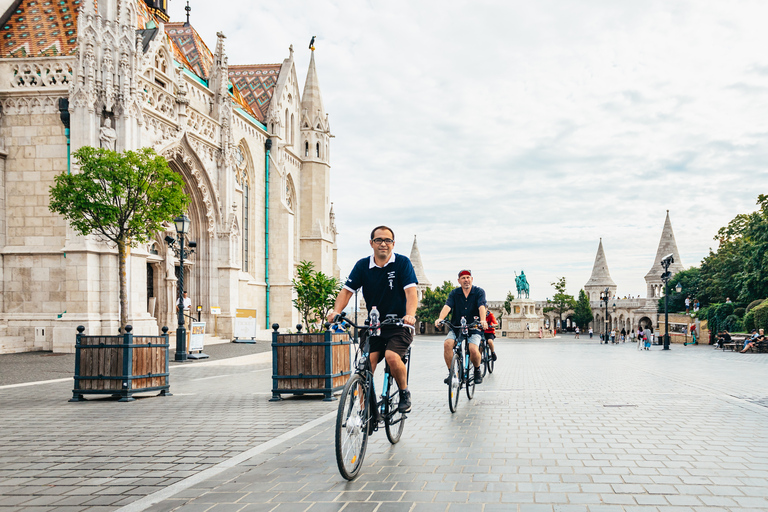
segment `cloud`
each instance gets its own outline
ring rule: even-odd
[[[398,234],[397,252],[408,254],[413,235],[417,234],[427,275],[434,285],[455,278],[455,269],[470,266],[491,299],[499,300],[514,286],[514,271],[526,270],[534,298],[552,296],[552,281],[564,275],[574,296],[589,277],[600,237],[620,294],[646,295],[643,277],[652,266],[667,208],[670,213],[683,264],[695,265],[714,244],[712,236],[736,214],[753,210],[756,196],[768,188],[767,152],[768,34],[764,27],[768,4],[755,0],[716,3],[684,0],[637,2],[544,0],[540,2],[504,1],[299,1],[259,4],[243,0],[230,2],[226,11],[209,2],[193,5],[192,23],[212,48],[217,30],[226,32],[229,63],[281,62],[293,43],[298,75],[303,82],[310,53],[305,49],[311,35],[318,35],[316,58],[324,102],[335,138],[332,142],[332,196],[339,232],[339,261],[343,274],[370,249],[365,241],[372,225],[391,224]],[[172,19],[184,19],[182,2],[171,3]]]

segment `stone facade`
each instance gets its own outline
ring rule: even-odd
[[[13,4],[2,20],[4,45],[0,62],[0,352],[35,350],[73,351],[76,325],[84,325],[88,334],[115,333],[118,328],[119,311],[116,250],[94,238],[76,235],[63,218],[48,211],[49,189],[60,172],[78,172],[69,155],[82,146],[114,146],[117,151],[151,147],[168,160],[170,167],[181,175],[191,201],[187,214],[193,222],[188,239],[198,242],[196,252],[185,263],[185,283],[195,308],[202,305],[202,319],[213,325],[212,307],[222,308],[216,325],[220,337],[233,337],[238,311],[255,311],[259,330],[268,330],[268,324],[294,325],[298,317],[291,304],[294,269],[301,260],[314,261],[316,269],[337,277],[335,224],[330,201],[330,128],[322,101],[313,51],[302,92],[291,48],[280,65],[229,66],[225,48],[225,35],[218,33],[215,51],[211,53],[189,23],[169,23],[163,3],[141,0],[98,0],[66,0],[54,15],[77,19],[73,36],[65,40],[55,29],[40,36],[48,42],[29,41],[10,16],[18,11],[33,15],[39,2],[22,0]],[[130,320],[136,334],[156,334],[164,324],[174,328],[178,260],[163,239],[176,234],[171,226],[148,244],[133,248],[128,261]]]

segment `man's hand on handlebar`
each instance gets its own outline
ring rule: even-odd
[[[416,320],[415,316],[406,314],[403,318],[403,323],[407,324],[412,326],[415,325]]]
[[[439,328],[444,321],[445,320],[437,319],[435,322],[435,327],[438,328]]]
[[[486,320],[482,320],[481,323],[483,330],[487,330],[488,328],[488,324]]]

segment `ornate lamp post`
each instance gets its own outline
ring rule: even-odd
[[[188,360],[188,355],[186,349],[186,332],[184,316],[184,302],[183,298],[184,288],[184,259],[193,253],[197,243],[193,241],[188,241],[188,249],[184,249],[184,238],[189,232],[191,221],[186,215],[182,215],[174,220],[177,235],[177,239],[168,236],[164,239],[171,249],[173,249],[179,260],[179,271],[177,291],[178,291],[178,326],[176,332],[176,348],[175,361],[183,362]]]
[[[605,305],[605,328],[603,338],[605,344],[608,344],[608,303],[610,299],[610,290],[606,287],[604,291],[601,294],[601,301],[603,301]]]
[[[664,284],[664,291],[665,299],[664,303],[665,309],[665,329],[663,350],[670,350],[669,343],[668,307],[668,282],[672,276],[668,269],[670,265],[674,262],[673,254],[670,254],[661,260],[660,265],[664,268],[664,272],[661,274],[661,278]]]
[[[614,320],[616,317],[616,304],[614,303],[612,307],[612,311],[614,315]],[[616,342],[618,343],[618,331],[615,339],[617,340]]]

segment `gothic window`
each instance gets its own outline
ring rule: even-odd
[[[291,144],[290,122],[288,109],[286,109],[285,114],[285,129],[286,131],[285,136],[286,144]]]
[[[159,254],[157,247],[157,243],[153,242],[149,244],[148,251],[150,254],[157,255]]]
[[[291,114],[290,121],[291,139],[291,143],[293,142],[294,130],[294,116],[295,115]]]
[[[245,162],[245,157],[241,147],[239,145],[235,150],[234,154],[235,162],[238,167],[243,167],[243,166]]]
[[[309,153],[309,145],[308,141],[305,141],[305,147],[304,156],[307,157],[308,157]]]
[[[319,158],[320,158],[320,142],[316,143],[316,157]]]

